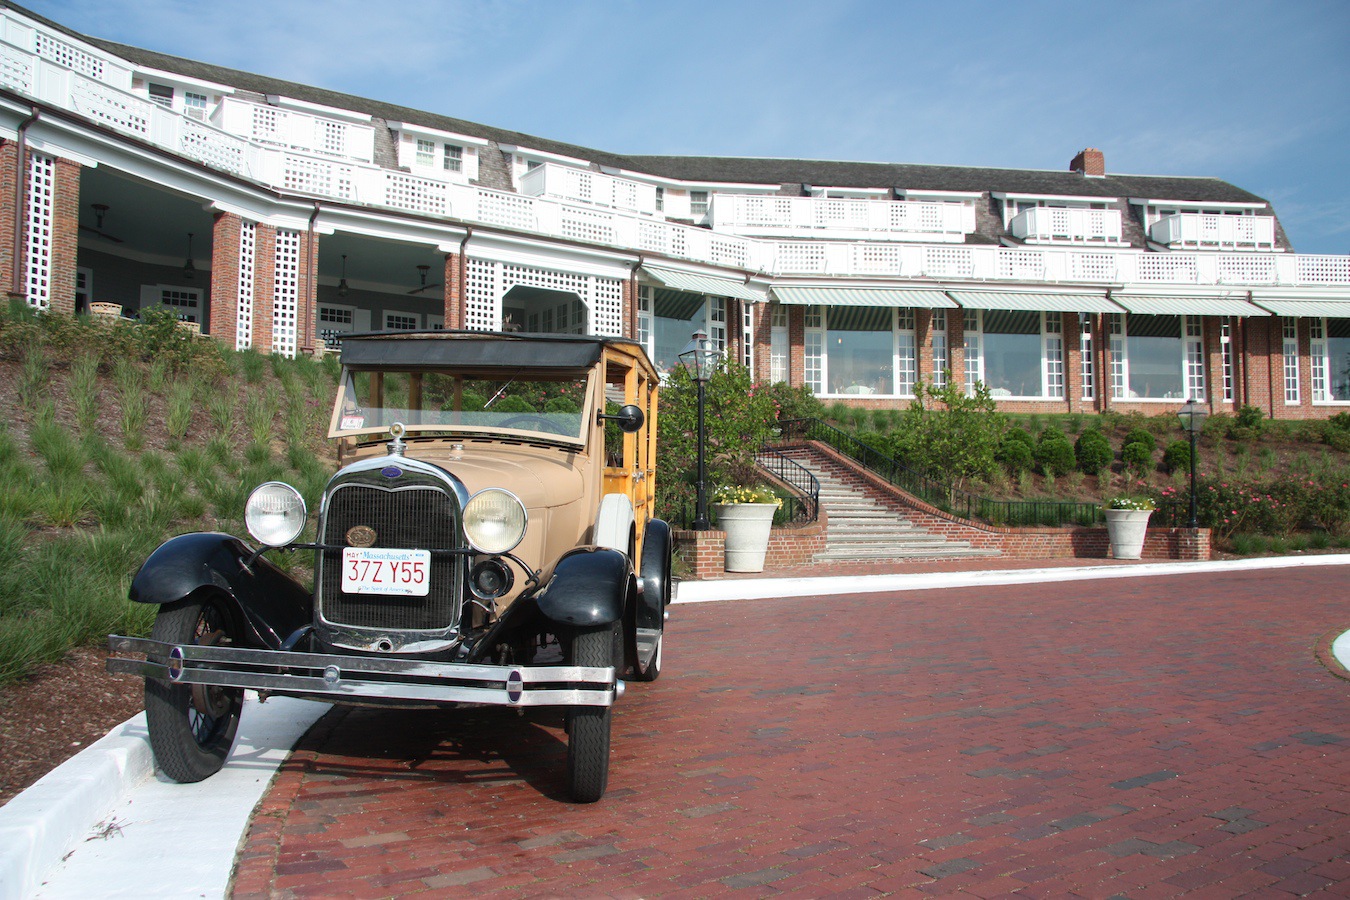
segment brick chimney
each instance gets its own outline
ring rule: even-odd
[[[1094,148],[1088,148],[1079,152],[1073,159],[1070,165],[1070,171],[1089,176],[1101,177],[1105,175],[1104,156],[1101,150]]]

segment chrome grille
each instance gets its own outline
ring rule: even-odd
[[[346,546],[346,532],[358,524],[375,529],[375,547],[397,549],[446,549],[456,547],[459,512],[455,498],[439,488],[427,486],[393,489],[357,484],[341,485],[329,498],[323,544]],[[341,591],[341,550],[327,550],[322,553],[320,607],[323,618],[332,624],[394,631],[440,631],[457,625],[459,616],[460,556],[436,553],[431,557],[430,592],[426,597],[356,594]]]

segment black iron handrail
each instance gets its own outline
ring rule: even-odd
[[[804,509],[803,521],[814,522],[818,520],[820,485],[819,480],[805,467],[773,448],[765,446],[756,457],[756,463],[793,489],[800,496]],[[790,515],[790,519],[796,519],[796,515]]]
[[[941,510],[963,518],[982,521],[1001,526],[1053,526],[1074,525],[1091,526],[1101,524],[1103,518],[1100,505],[1065,501],[1006,501],[983,497],[911,469],[885,453],[818,419],[810,418],[779,422],[783,438],[816,440],[834,448],[908,493]]]

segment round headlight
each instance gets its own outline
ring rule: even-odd
[[[250,494],[245,507],[245,523],[250,534],[264,546],[279,546],[287,544],[296,539],[304,529],[307,517],[306,505],[298,490],[282,482],[269,482],[261,485]]]
[[[486,489],[470,498],[464,509],[463,519],[465,534],[472,547],[482,553],[493,554],[506,553],[515,548],[524,537],[527,521],[526,511],[521,501],[514,495],[507,491],[499,489]]]

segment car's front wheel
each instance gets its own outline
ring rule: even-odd
[[[567,711],[568,753],[568,793],[575,802],[586,803],[598,801],[606,792],[610,757],[611,707],[573,706]],[[621,657],[621,633],[619,623],[577,632],[572,636],[569,665],[600,667],[614,666],[617,671]]]
[[[145,702],[148,732],[156,763],[169,778],[180,783],[198,782],[212,775],[222,767],[234,741],[242,709],[243,693],[241,688],[178,684],[164,680],[147,678],[145,685]],[[151,633],[152,640],[178,645],[211,645],[229,642],[229,621],[225,608],[213,598],[193,597],[159,608]]]

